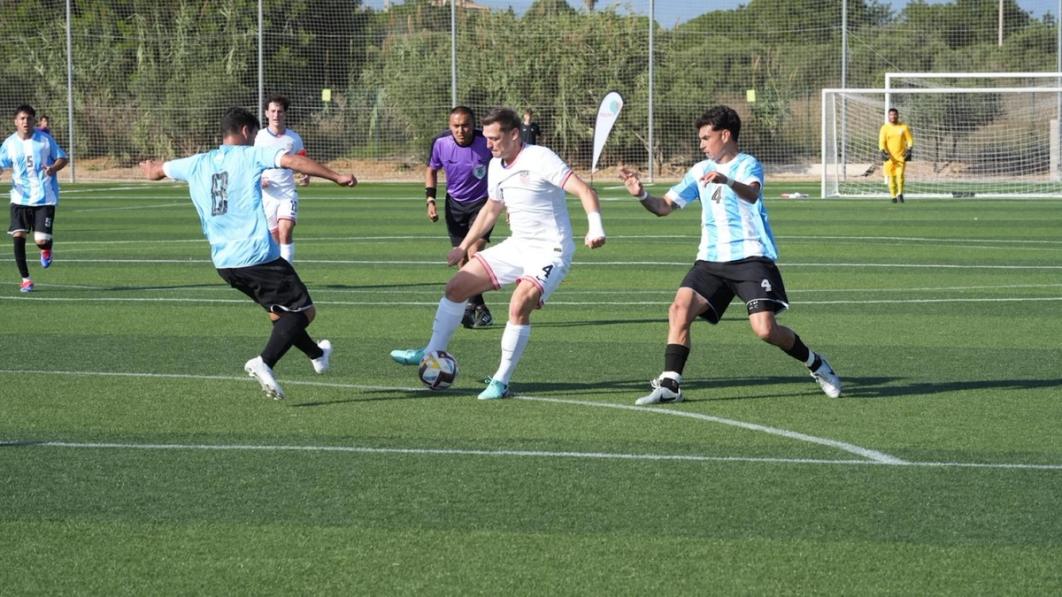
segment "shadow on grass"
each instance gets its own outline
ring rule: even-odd
[[[843,378],[845,385],[842,397],[870,399],[899,397],[914,395],[924,395],[977,390],[1029,390],[1062,387],[1062,379],[1056,377],[1040,379],[1014,379],[947,381],[935,382],[909,381],[891,377],[857,377],[855,378]]]

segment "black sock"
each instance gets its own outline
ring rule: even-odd
[[[18,270],[23,278],[30,278],[26,255],[26,237],[13,237],[14,251],[14,256]]]
[[[809,348],[804,344],[799,335],[794,334],[795,340],[792,347],[788,350],[784,350],[788,355],[806,365],[809,358],[814,354],[814,359],[809,369],[813,371],[821,365],[821,358],[816,354],[811,352]]]
[[[260,356],[271,369],[282,358],[294,343],[294,339],[300,331],[304,334],[307,320],[304,314],[298,313],[283,314],[278,320],[273,322],[273,329],[270,337]]]
[[[292,339],[293,345],[311,359],[316,359],[322,357],[324,352],[306,331],[306,326],[296,332]]]
[[[690,352],[690,348],[680,344],[668,344],[665,349],[665,362],[664,371],[673,371],[681,375]]]

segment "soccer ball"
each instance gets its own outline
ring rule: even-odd
[[[425,354],[420,363],[418,374],[421,381],[431,390],[442,390],[451,386],[457,378],[458,372],[458,365],[455,357],[444,351],[433,351]]]

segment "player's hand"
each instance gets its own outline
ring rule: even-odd
[[[467,250],[459,246],[457,246],[452,248],[447,257],[447,262],[449,266],[457,266],[464,262],[467,258]]]
[[[353,187],[357,185],[358,181],[354,175],[341,175],[334,181],[338,186]]]
[[[640,196],[644,189],[636,172],[633,171],[624,166],[620,166],[618,172],[619,177],[630,194],[636,197]]]
[[[882,149],[880,152],[881,159],[884,161],[887,161],[891,159],[891,157],[887,150]]]
[[[712,171],[705,174],[699,179],[701,183],[708,184],[712,183],[719,184],[726,184],[729,180],[727,176],[716,171]]]
[[[303,187],[309,186],[311,179],[309,175],[301,173],[296,172],[294,176],[296,184]]]
[[[595,249],[600,247],[604,245],[606,241],[606,236],[590,236],[588,233],[584,241],[586,246],[591,249]]]
[[[263,175],[260,180],[260,184],[261,188],[268,188],[270,185],[269,181],[267,177]]]
[[[55,164],[53,164],[44,168],[44,174],[47,176],[52,176],[54,175],[56,171],[54,165]]]
[[[166,176],[163,170],[163,162],[152,160],[147,160],[139,162],[139,167],[147,180],[160,180]]]
[[[433,201],[429,201],[427,204],[427,215],[428,219],[432,222],[438,221],[438,213],[436,203]]]
[[[904,161],[907,162],[911,161],[912,157],[912,148],[907,148],[904,154]]]

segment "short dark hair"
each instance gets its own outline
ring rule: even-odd
[[[450,112],[451,116],[459,114],[463,114],[468,115],[474,125],[475,121],[475,116],[473,110],[469,107],[462,105],[458,105],[453,108]]]
[[[513,109],[501,107],[491,109],[482,120],[482,125],[485,127],[496,123],[500,124],[502,132],[508,132],[520,128],[521,124],[521,119]]]
[[[285,96],[278,94],[273,94],[267,97],[263,105],[263,111],[268,110],[270,103],[279,103],[286,113],[288,111],[290,104],[289,100]]]
[[[260,128],[259,120],[251,113],[244,108],[234,107],[228,109],[224,114],[221,122],[223,135],[234,134],[240,133],[244,126],[252,127],[256,129]]]
[[[737,112],[728,106],[722,105],[710,107],[696,122],[696,128],[699,129],[709,124],[716,131],[726,130],[730,131],[732,137],[736,142],[740,133],[741,125],[741,121]]]
[[[887,112],[888,113],[896,113],[898,116],[898,110],[895,108],[889,108]]]
[[[27,113],[31,118],[35,118],[36,114],[35,109],[31,105],[27,104],[22,104],[16,107],[12,115],[13,117],[17,117],[21,113]]]

